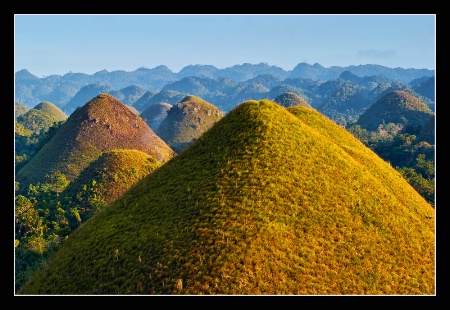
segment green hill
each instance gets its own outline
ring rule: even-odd
[[[62,110],[52,103],[47,101],[44,101],[35,106],[34,109],[43,111],[55,116],[57,119],[62,121],[67,119],[68,117]]]
[[[429,120],[421,129],[417,135],[417,139],[420,141],[425,141],[432,145],[435,145],[435,126],[436,128],[435,121],[436,118],[434,114]]]
[[[310,108],[312,108],[305,100],[295,93],[291,92],[286,92],[277,96],[273,101],[287,108],[298,106],[302,106]]]
[[[57,123],[61,121],[66,121],[67,117],[61,110],[52,104],[48,102],[44,102],[39,104],[25,113],[21,115],[16,118],[17,123],[22,124],[24,128],[25,128],[37,134],[46,132],[51,127]]]
[[[223,114],[220,109],[196,96],[187,96],[169,110],[168,109],[167,115],[155,131],[175,152],[179,153],[192,143],[196,139],[197,139],[223,117]]]
[[[20,294],[108,294],[259,295],[351,295],[359,294],[420,295],[435,294],[435,210],[389,165],[345,130],[313,109],[302,107],[287,109],[271,101],[263,100],[242,103],[232,110],[188,148],[140,181],[122,196],[79,227],[23,288]]]
[[[160,162],[165,162],[175,154],[171,148],[153,132],[143,120],[123,104],[110,95],[106,94],[100,94],[81,107],[75,110],[53,136],[16,175],[16,181],[20,183],[23,190],[29,183],[45,182],[45,175],[61,171],[71,182],[80,172],[101,155],[103,151],[109,151],[115,149],[136,149],[155,157]]]
[[[359,117],[356,124],[369,131],[376,131],[380,124],[389,124],[387,123],[401,124],[404,126],[418,126],[425,125],[433,114],[433,111],[422,101],[418,98],[404,91],[394,91],[386,94],[380,98],[363,112]]]

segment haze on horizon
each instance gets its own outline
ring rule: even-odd
[[[170,15],[166,14],[146,15],[39,15],[16,14],[14,30],[15,40],[14,52],[15,72],[26,69],[38,77],[75,72],[90,74],[103,70],[113,71],[118,70],[133,71],[140,67],[153,68],[163,64],[176,73],[188,65],[212,65],[221,69],[245,63],[257,64],[262,62],[290,71],[299,63],[318,63],[324,67],[375,64],[393,68],[435,69],[436,59],[436,16],[432,14],[396,15],[392,14],[378,15],[274,15],[215,14],[211,15]]]

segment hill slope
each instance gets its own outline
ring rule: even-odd
[[[151,128],[156,131],[156,130],[164,119],[167,117],[167,112],[172,106],[171,104],[164,102],[160,102],[151,105],[138,115],[149,125],[150,129]]]
[[[51,127],[58,122],[67,120],[67,115],[55,105],[49,102],[42,102],[37,105],[31,109],[30,109],[16,118],[17,122],[22,125],[27,129],[37,134],[46,132]]]
[[[35,106],[34,109],[43,111],[55,116],[58,120],[66,120],[68,117],[61,109],[52,103],[47,101],[44,101]]]
[[[179,153],[192,143],[196,139],[197,139],[223,117],[223,114],[220,109],[198,97],[194,96],[186,96],[184,99],[167,111],[167,115],[162,121],[159,126],[155,131],[175,152]]]
[[[79,227],[24,287],[20,294],[304,294],[434,294],[435,273],[434,262],[434,210],[390,165],[384,162],[349,133],[313,109],[298,107],[290,111],[273,102],[264,100],[246,102],[236,107],[187,149],[143,179],[117,200]]]
[[[119,197],[138,181],[152,172],[162,164],[153,157],[139,150],[121,149],[117,149],[104,152],[98,159],[94,161],[85,169],[80,174],[60,195],[67,197],[78,197],[83,198],[90,194],[89,191],[95,193],[97,201],[102,199],[106,204],[110,203]],[[91,204],[87,198],[84,203],[86,212],[91,212]]]
[[[103,151],[107,151],[115,149],[136,149],[155,157],[159,162],[165,162],[175,154],[172,149],[157,136],[140,117],[136,115],[122,103],[116,100],[112,95],[102,94],[87,102],[84,106],[77,109],[72,114],[53,136],[17,174],[16,180],[26,187],[27,184],[44,181],[45,175],[59,171],[66,175],[69,181],[73,180],[91,162],[99,157]]]
[[[380,124],[386,124],[390,123],[401,124],[405,126],[418,126],[425,125],[433,114],[433,111],[422,101],[418,98],[404,91],[394,91],[386,94],[380,98],[366,109],[360,116],[356,123],[358,125],[370,131],[375,131]]]

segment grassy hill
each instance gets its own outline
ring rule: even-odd
[[[366,109],[359,117],[356,124],[369,131],[376,131],[380,124],[389,124],[387,123],[401,124],[404,126],[424,126],[433,114],[433,111],[422,101],[418,98],[404,91],[394,91],[386,94],[380,98]]]
[[[423,295],[435,293],[435,217],[433,208],[388,164],[378,157],[349,133],[313,109],[298,107],[289,110],[271,101],[247,101],[231,111],[188,148],[144,178],[118,199],[79,227],[23,288],[20,294],[187,294],[191,295],[210,294],[271,295],[364,294]]]
[[[184,99],[167,111],[167,115],[155,131],[175,152],[179,153],[202,135],[218,121],[224,116],[220,109],[198,97],[194,96],[186,96]]]
[[[45,181],[45,175],[61,171],[71,182],[85,168],[105,151],[116,149],[136,149],[155,157],[159,162],[165,162],[175,154],[172,149],[151,130],[145,122],[122,103],[116,100],[113,96],[106,94],[101,94],[73,112],[67,120],[57,131],[53,136],[16,175],[16,180],[21,184],[21,188],[26,188],[27,184]]]
[[[295,93],[291,92],[286,92],[277,96],[273,101],[287,108],[298,106],[302,106],[310,108],[312,108],[305,100]]]
[[[57,119],[62,120],[66,120],[68,117],[61,109],[52,103],[47,101],[44,101],[35,106],[34,109],[43,111],[55,116]]]
[[[56,123],[67,120],[67,115],[55,105],[49,102],[41,102],[33,108],[18,116],[16,118],[17,123],[21,124],[25,128],[36,134],[43,133],[45,132]]]
[[[94,161],[86,168],[79,175],[60,195],[68,198],[79,197],[78,201],[82,204],[82,213],[86,213],[88,217],[95,211],[94,203],[91,200],[95,194],[95,201],[104,204],[108,204],[115,200],[123,194],[138,181],[158,168],[162,164],[158,160],[144,152],[137,150],[116,149],[104,152],[98,159]]]
[[[145,109],[141,114],[140,112],[140,117],[144,119],[149,126],[151,128],[156,131],[156,130],[164,119],[167,117],[167,113],[168,111],[172,106],[171,104],[164,102],[160,102],[158,103],[152,104]]]

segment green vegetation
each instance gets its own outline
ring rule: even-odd
[[[28,107],[27,107],[23,104],[19,102],[15,102],[15,116],[16,118],[26,113],[29,109]]]
[[[93,162],[70,184],[63,174],[48,176],[45,184],[30,185],[27,195],[18,195],[16,199],[16,277],[16,290],[19,290],[29,277],[48,256],[55,251],[61,242],[74,230],[81,224],[125,192],[135,183],[152,172],[161,165],[155,158],[143,152],[136,150],[113,150],[102,154],[98,159]]]
[[[275,102],[287,108],[298,106],[302,106],[310,108],[312,108],[303,98],[296,94],[292,92],[286,92],[281,94],[274,99]]]
[[[20,170],[39,149],[48,141],[55,131],[68,117],[58,108],[50,102],[42,102],[34,107],[33,109],[28,109],[19,103],[16,103],[15,141],[15,167],[16,171]]]
[[[362,128],[358,125],[353,125],[347,129],[351,133],[382,158],[398,170],[403,176],[415,189],[419,193],[433,206],[435,205],[435,167],[434,126],[432,129],[430,124],[434,124],[434,115],[428,123],[424,126],[402,128],[395,124],[391,123],[379,126],[378,131],[368,131]]]
[[[380,125],[391,123],[414,127],[425,124],[433,114],[432,110],[422,101],[418,98],[404,91],[394,91],[388,93],[380,98],[362,113],[356,122],[356,124],[369,131],[376,131]]]
[[[163,294],[320,295],[352,294],[429,295],[435,294],[435,211],[406,181],[398,172],[348,132],[313,109],[301,107],[287,109],[271,101],[247,101],[231,111],[187,148],[130,188],[125,194],[101,210],[72,233],[30,279],[19,294],[125,294]]]
[[[346,129],[382,158],[396,168],[411,185],[433,206],[435,205],[435,127],[435,116],[428,106],[418,98],[402,91],[394,91],[383,96],[363,113],[357,122],[351,125]]]
[[[46,112],[54,116],[60,121],[65,121],[68,117],[62,110],[52,103],[48,102],[49,101],[45,101],[40,103],[33,108],[34,109]]]
[[[168,110],[167,115],[155,131],[157,135],[163,139],[175,152],[179,153],[192,143],[196,139],[200,137],[218,121],[223,117],[223,113],[218,108],[196,96],[186,96],[182,101]]]

